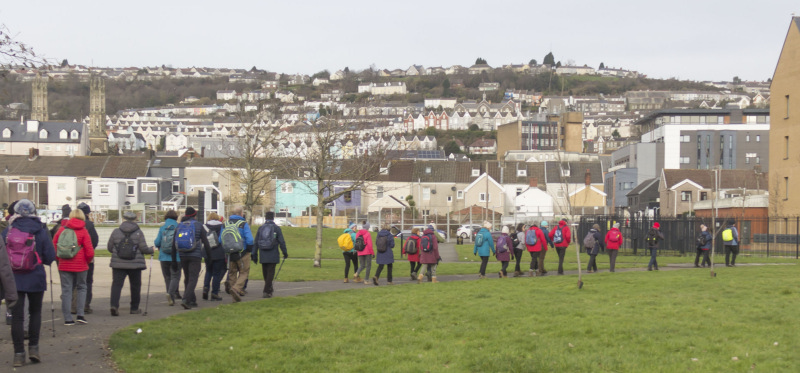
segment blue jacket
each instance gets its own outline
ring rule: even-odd
[[[238,215],[231,215],[227,218],[229,222],[234,223],[240,220],[244,222],[244,223],[239,229],[241,237],[244,239],[246,247],[245,248],[245,252],[250,252],[255,254],[254,241],[253,235],[250,227],[244,218]]]
[[[707,231],[704,231],[700,233],[704,238],[705,240],[705,244],[699,247],[699,248],[703,250],[707,250],[711,249],[712,242],[712,238],[711,234]]]
[[[549,230],[545,227],[540,227],[540,229],[544,235],[546,241],[550,247],[550,248],[554,248],[554,245],[552,241],[549,236]]]
[[[43,266],[37,266],[32,272],[21,274],[14,274],[15,281],[18,292],[43,292],[47,290],[47,279],[44,265],[50,265],[55,259],[55,249],[48,230],[42,224],[38,217],[17,217],[11,223],[10,227],[14,227],[24,232],[29,233],[34,235],[36,243],[36,250],[42,262]],[[5,243],[9,228],[2,232],[2,238]]]
[[[487,256],[494,255],[495,252],[494,241],[489,230],[485,228],[481,228],[477,235],[483,235],[483,241],[481,246],[477,246],[477,239],[474,248],[474,254],[478,254],[480,256]]]
[[[739,244],[739,238],[738,231],[736,227],[732,225],[731,225],[726,228],[727,229],[732,229],[733,241],[727,242],[723,241],[724,245],[731,246],[738,246]]]
[[[170,254],[166,254],[160,250],[162,238],[165,230],[167,227],[172,226],[177,227],[177,221],[173,219],[166,219],[165,223],[161,226],[157,235],[155,239],[154,244],[159,250],[159,261],[172,261],[172,258]],[[176,261],[180,261],[179,256],[176,256]]]
[[[273,220],[267,220],[264,225],[261,226],[257,232],[256,236],[270,225],[271,225],[275,233],[275,238],[271,247],[267,248],[258,248],[257,245],[253,245],[254,249],[258,251],[257,258],[257,263],[280,263],[280,254],[278,250],[279,247],[285,257],[288,256],[285,240],[283,236],[281,228],[275,224]]]
[[[392,264],[394,261],[394,255],[392,250],[395,246],[395,242],[394,237],[389,230],[384,229],[384,230],[379,231],[377,237],[379,238],[383,236],[387,236],[386,252],[380,253],[377,249],[377,243],[375,248],[376,256],[376,263],[380,265],[381,264]]]

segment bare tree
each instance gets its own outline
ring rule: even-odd
[[[21,65],[33,68],[47,63],[47,60],[35,53],[33,49],[24,43],[16,39],[16,36],[11,33],[5,24],[0,24],[0,68],[7,69],[14,65]]]
[[[358,138],[355,131],[348,130],[347,125],[337,118],[324,117],[303,128],[304,133],[296,133],[298,138],[304,138],[307,146],[297,147],[296,153],[288,159],[282,159],[282,166],[299,174],[298,181],[316,193],[316,234],[314,267],[321,267],[322,245],[323,213],[326,206],[347,193],[360,190],[365,191],[371,182],[379,176],[381,163],[385,161],[388,144],[380,138],[364,139]]]

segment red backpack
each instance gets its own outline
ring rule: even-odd
[[[13,272],[18,274],[29,273],[42,263],[36,248],[36,244],[34,235],[20,230],[15,227],[11,227],[6,238],[6,246],[11,267]]]
[[[619,231],[615,230],[612,230],[610,235],[609,236],[609,242],[614,243],[619,243],[621,239],[621,235]]]

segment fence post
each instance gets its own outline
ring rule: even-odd
[[[796,249],[796,259],[800,258],[800,217],[796,217],[796,231],[795,235]]]
[[[767,221],[767,243],[766,247],[767,257],[769,257],[770,243],[771,238],[770,229],[770,219],[768,216]]]

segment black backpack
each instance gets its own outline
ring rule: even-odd
[[[658,236],[656,230],[654,229],[650,229],[646,238],[646,241],[649,246],[654,246],[656,245],[658,240]]]
[[[405,245],[405,250],[406,254],[411,255],[413,255],[417,253],[417,243],[418,239],[408,238]]]
[[[355,241],[354,244],[354,249],[359,252],[363,251],[366,247],[366,245],[363,236],[357,236]]]
[[[428,253],[428,252],[432,252],[434,247],[432,241],[434,238],[430,237],[432,236],[427,234],[422,236],[420,243],[421,245],[422,251]]]
[[[131,235],[136,231],[128,233],[124,233],[124,237],[121,241],[116,244],[115,249],[117,255],[120,259],[127,260],[131,260],[135,259],[138,251],[138,248],[131,237]]]
[[[380,253],[384,253],[387,251],[388,241],[388,236],[384,236],[382,235],[377,238],[377,244],[376,242],[377,250]]]
[[[704,246],[707,242],[707,241],[704,234],[700,233],[700,234],[697,238],[697,242],[699,246]]]
[[[261,226],[257,232],[257,238],[256,243],[259,250],[263,250],[268,251],[274,249],[276,245],[274,245],[277,234],[275,229],[276,225],[274,224],[266,224]]]

